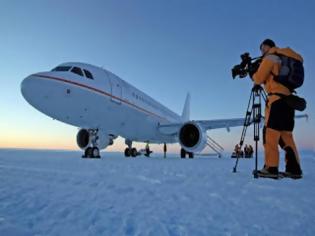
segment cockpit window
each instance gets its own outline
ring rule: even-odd
[[[62,72],[69,71],[71,67],[69,66],[58,66],[51,71],[58,71]]]
[[[78,67],[74,67],[71,69],[71,73],[72,72],[81,76],[83,76],[83,74],[82,70]]]
[[[90,71],[83,69],[84,72],[87,78],[92,79],[94,79],[93,76]]]

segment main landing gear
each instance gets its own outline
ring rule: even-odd
[[[181,148],[181,150],[180,154],[181,158],[186,158],[187,154],[189,158],[194,158],[194,153],[192,152],[187,152],[185,149]]]
[[[97,134],[98,134],[98,129],[91,129],[88,131],[84,131],[89,133],[87,134],[87,136],[85,137],[90,138],[91,142],[90,146],[89,146],[85,149],[84,154],[82,157],[83,158],[100,158],[100,151],[98,147],[97,146],[97,141],[99,138]],[[84,132],[83,130],[82,132]]]
[[[138,153],[136,148],[132,148],[132,142],[131,140],[127,140],[126,138],[125,143],[128,147],[126,148],[124,153],[125,155],[125,157],[135,157],[139,154]]]

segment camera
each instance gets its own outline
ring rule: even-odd
[[[262,57],[251,58],[250,54],[247,52],[240,56],[241,58],[241,63],[237,65],[235,65],[232,69],[232,78],[235,79],[238,75],[240,78],[244,78],[249,74],[247,73],[253,74],[257,71],[262,60]]]

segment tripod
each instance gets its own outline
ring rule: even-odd
[[[254,85],[251,91],[251,93],[248,104],[242,132],[240,141],[239,145],[241,150],[244,143],[244,141],[246,134],[247,129],[253,122],[254,126],[254,130],[255,152],[255,169],[253,172],[254,178],[258,178],[258,173],[257,175],[258,167],[258,142],[260,139],[260,124],[262,116],[261,113],[261,100],[262,96],[265,102],[266,102],[267,98],[266,94],[263,88],[259,85]],[[239,160],[239,156],[237,153],[237,157],[233,171],[234,173],[237,172],[237,168]]]

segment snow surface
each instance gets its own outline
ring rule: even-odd
[[[214,157],[189,159],[182,160],[174,155],[165,159],[160,155],[150,158],[124,158],[122,154],[105,152],[102,159],[80,159],[80,152],[9,150],[0,150],[0,235],[155,235],[315,235],[315,157],[309,154],[303,156],[304,179],[300,180],[284,179],[280,180],[262,179],[254,179],[251,174],[255,160],[240,160],[239,173],[231,173],[234,161],[228,157],[220,159]]]

